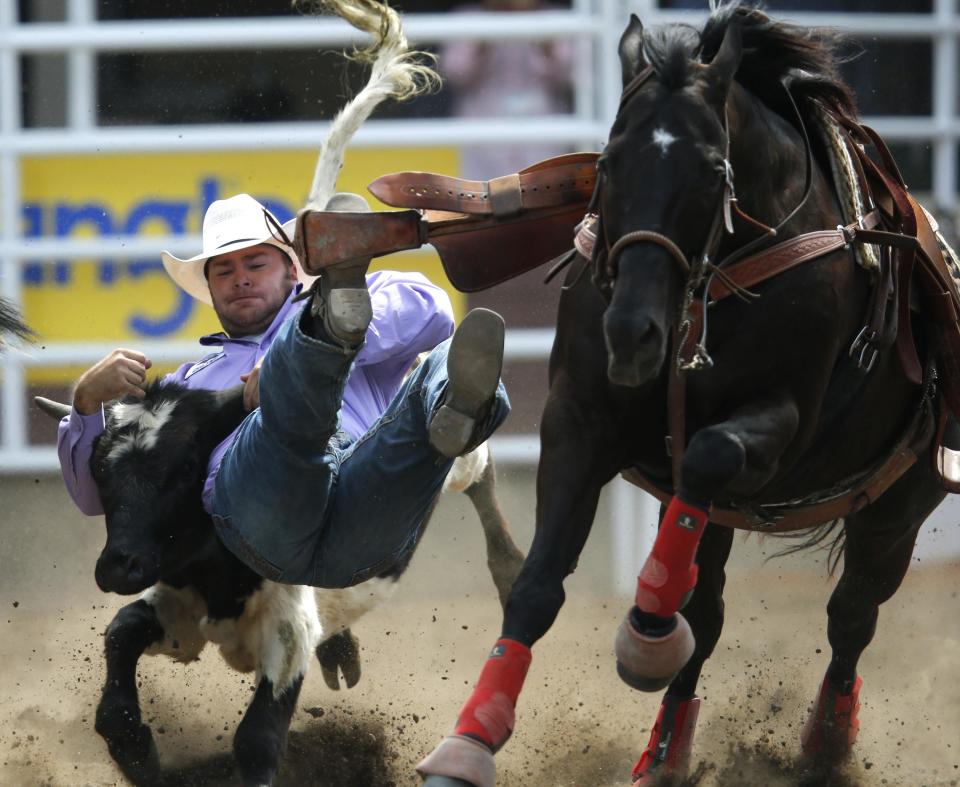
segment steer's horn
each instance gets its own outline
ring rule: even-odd
[[[67,405],[39,396],[35,396],[34,401],[35,405],[44,412],[54,418],[59,420],[71,413],[71,407]]]

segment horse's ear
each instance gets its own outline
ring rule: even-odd
[[[643,26],[640,20],[635,14],[631,14],[630,21],[620,40],[618,50],[622,72],[622,81],[624,88],[640,70],[646,66],[646,61],[643,54]]]
[[[721,44],[715,56],[706,69],[705,74],[706,88],[705,92],[708,100],[716,106],[723,106],[731,84],[739,67],[742,55],[742,40],[740,26],[731,22],[726,30]]]

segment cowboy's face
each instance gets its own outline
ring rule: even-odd
[[[261,244],[209,258],[207,269],[207,279],[214,307],[223,328],[232,338],[258,334],[267,329],[286,300],[297,281],[296,268],[285,254],[271,244]]]

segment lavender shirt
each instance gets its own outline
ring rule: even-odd
[[[363,346],[356,357],[347,382],[340,412],[341,428],[354,438],[366,432],[396,395],[406,371],[418,353],[430,350],[451,335],[453,328],[452,308],[448,295],[420,274],[380,271],[367,276],[373,310],[373,318]],[[270,346],[281,324],[299,311],[299,304],[291,303],[299,285],[261,337],[232,339],[221,333],[201,337],[200,344],[217,349],[196,363],[187,363],[165,378],[195,389],[225,389],[241,383],[240,375],[251,371]],[[58,434],[58,451],[63,477],[69,494],[81,511],[90,516],[104,513],[89,467],[93,441],[104,429],[103,409],[88,416],[73,411],[61,421]],[[203,495],[204,508],[210,513],[215,478],[225,451],[234,438],[232,434],[211,453]]]

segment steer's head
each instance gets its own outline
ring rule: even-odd
[[[197,557],[210,545],[213,535],[200,501],[210,453],[239,425],[245,414],[240,387],[221,392],[188,389],[176,384],[162,383],[150,385],[142,401],[132,399],[109,406],[105,412],[105,429],[94,445],[91,467],[106,517],[107,542],[96,564],[96,582],[103,591],[130,594],[139,592]]]

